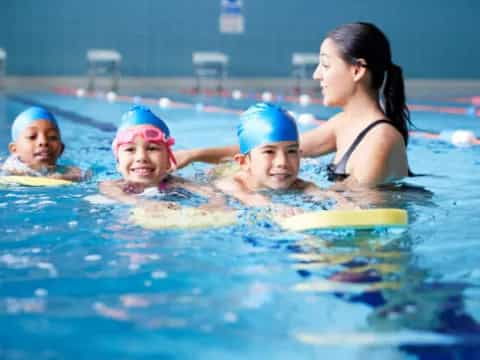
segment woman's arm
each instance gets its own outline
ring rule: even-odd
[[[193,162],[203,162],[215,164],[229,159],[239,152],[239,145],[233,145],[231,146],[212,148],[205,148],[186,150],[179,150],[174,152],[174,155],[177,161],[177,168],[179,169],[188,165]]]
[[[334,152],[336,149],[336,127],[339,120],[337,115],[328,121],[309,131],[305,132],[300,135],[300,147],[303,157],[313,157]]]

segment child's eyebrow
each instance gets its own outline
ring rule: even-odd
[[[29,126],[25,128],[25,130],[34,131],[39,131],[40,129],[36,126]],[[51,126],[53,127],[50,127],[44,130],[48,132],[50,131],[53,131],[58,132],[59,130],[55,126]]]
[[[275,149],[276,147],[272,145],[265,145],[260,147],[261,150],[270,149]]]

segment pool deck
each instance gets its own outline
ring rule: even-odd
[[[438,100],[468,96],[480,96],[480,79],[406,79],[406,90],[407,96],[412,98]],[[7,76],[5,80],[5,91],[34,90],[42,90],[54,87],[87,88],[87,78],[83,76],[79,77],[33,77]],[[195,85],[194,77],[165,78],[161,77],[124,77],[120,78],[120,93],[141,90],[177,90],[191,88]],[[225,81],[225,89],[252,89],[276,91],[284,91],[295,87],[295,78],[230,78]],[[312,80],[305,83],[305,90],[312,91],[317,87],[317,82]],[[108,84],[108,79],[99,79],[98,88],[101,89]],[[204,82],[207,87],[215,85],[213,80],[211,85],[208,80]]]

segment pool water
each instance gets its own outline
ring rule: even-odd
[[[103,98],[79,98],[50,93],[29,92],[0,99],[0,157],[6,158],[11,120],[30,103],[48,105],[56,110],[67,147],[61,162],[93,171],[92,179],[78,185],[56,188],[0,187],[0,359],[77,359],[183,358],[234,359],[242,358],[409,359],[480,359],[480,242],[480,199],[476,175],[480,170],[480,146],[459,148],[447,143],[412,137],[409,148],[409,162],[414,172],[428,175],[409,179],[397,188],[352,195],[377,207],[399,207],[408,210],[411,224],[406,231],[329,231],[302,233],[285,232],[255,212],[233,226],[212,229],[150,231],[129,223],[127,205],[98,204],[87,201],[89,196],[98,194],[97,182],[118,177],[110,146],[120,115],[132,105],[126,102],[109,103]],[[235,143],[236,111],[205,111],[205,104],[238,111],[249,105],[248,101],[178,96],[192,106],[153,109],[168,123],[180,149]],[[438,113],[412,112],[413,122],[421,129],[431,131],[461,128],[480,134],[479,118]],[[328,187],[324,168],[330,157],[303,161],[301,176]],[[315,104],[306,108],[291,103],[284,104],[289,110],[326,116],[332,112]],[[179,172],[186,178],[202,179],[207,166],[196,164]]]

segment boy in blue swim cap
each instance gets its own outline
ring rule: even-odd
[[[219,200],[218,194],[212,189],[189,182],[179,177],[170,175],[176,164],[171,147],[175,142],[166,123],[157,116],[147,107],[138,105],[123,114],[120,125],[112,144],[112,150],[117,161],[117,168],[123,179],[105,181],[99,184],[101,193],[115,200],[133,205],[151,206],[160,208],[165,205],[170,208],[178,206],[174,203],[150,201],[136,195],[154,192],[166,194],[183,189],[210,199],[211,206],[216,201],[223,204],[223,199]]]
[[[339,202],[344,202],[343,198],[331,191],[327,192],[319,189],[315,184],[299,179],[298,175],[300,164],[299,135],[294,118],[282,108],[276,105],[265,103],[259,103],[247,109],[240,117],[240,123],[237,130],[240,152],[234,156],[234,160],[240,165],[240,170],[232,176],[218,180],[215,185],[224,192],[236,198],[247,205],[256,206],[262,206],[271,204],[271,200],[259,192],[263,190],[286,191],[294,190],[325,198],[326,196],[334,198]]]
[[[18,115],[15,119],[11,128],[11,142],[9,146],[10,155],[2,166],[2,171],[11,175],[46,176],[54,178],[77,181],[83,177],[80,169],[75,167],[69,167],[57,165],[57,161],[64,151],[65,146],[62,141],[59,126],[53,114],[41,107],[30,107]]]

